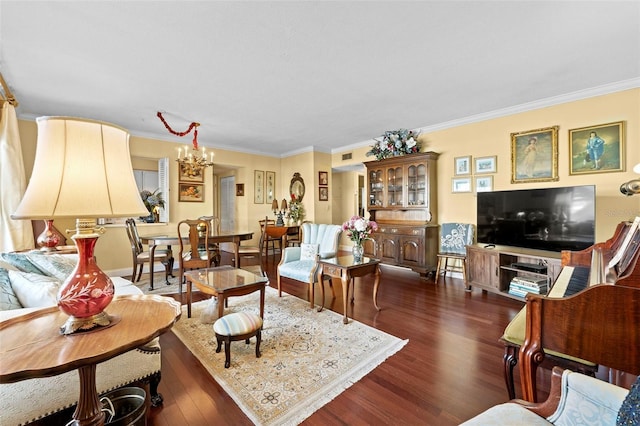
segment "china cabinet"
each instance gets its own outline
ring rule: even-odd
[[[379,229],[373,236],[373,240],[365,244],[365,254],[380,259],[383,263],[408,267],[423,275],[435,272],[439,233],[437,222],[436,165],[439,154],[432,152],[421,153],[390,158],[377,161],[366,162],[368,198],[367,206],[371,219],[379,223]]]

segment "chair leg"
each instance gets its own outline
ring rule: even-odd
[[[169,266],[170,264],[169,259],[167,259],[161,263],[165,266],[165,281],[166,285],[170,285],[169,279],[170,271]]]
[[[435,274],[435,283],[437,284],[439,280],[441,269],[442,257],[438,257],[438,259]]]
[[[260,348],[261,340],[261,329],[258,329],[256,333],[256,358],[260,358],[261,356]]]
[[[135,281],[138,282],[140,281],[142,273],[144,268],[144,264],[139,264],[140,267],[138,273],[137,277]]]

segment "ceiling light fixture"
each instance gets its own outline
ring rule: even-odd
[[[201,175],[203,170],[207,167],[214,165],[213,161],[214,153],[210,151],[208,160],[205,146],[198,150],[198,142],[197,140],[198,132],[197,128],[201,125],[197,122],[192,122],[186,131],[182,132],[178,132],[172,129],[164,118],[161,112],[157,112],[157,115],[169,132],[177,136],[183,137],[190,133],[193,129],[194,134],[191,151],[187,145],[184,149],[184,156],[181,147],[178,151],[178,158],[175,160],[179,163],[183,173],[193,176]]]

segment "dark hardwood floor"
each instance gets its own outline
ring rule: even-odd
[[[382,310],[376,311],[372,302],[372,279],[357,280],[355,287],[355,303],[347,307],[349,317],[409,341],[405,347],[307,419],[304,425],[357,425],[386,424],[409,425],[456,425],[493,405],[507,401],[507,395],[502,372],[503,346],[498,340],[507,324],[523,306],[521,302],[475,289],[465,293],[462,281],[450,278],[435,285],[432,279],[422,279],[415,273],[408,270],[383,266],[378,302]],[[161,336],[162,354],[162,378],[160,390],[164,397],[164,406],[150,409],[149,425],[242,425],[251,423],[234,402],[212,378],[171,331]],[[287,280],[282,290],[306,300],[306,287]],[[266,263],[272,286],[277,288],[275,269],[278,260],[270,256]],[[343,314],[342,300],[331,300],[331,292],[327,292],[326,307]],[[338,295],[341,283],[334,280]],[[516,387],[520,383],[516,375]]]

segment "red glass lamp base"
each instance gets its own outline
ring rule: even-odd
[[[61,310],[70,316],[69,320],[61,327],[61,334],[69,334],[79,331],[84,331],[100,326],[107,326],[110,322],[109,316],[104,311],[114,297],[114,286],[111,280],[98,266],[95,261],[94,254],[95,245],[99,236],[95,227],[95,220],[78,219],[76,225],[76,234],[71,237],[75,242],[78,250],[78,264],[58,292],[58,305]]]
[[[60,242],[59,236],[53,230],[53,222],[52,218],[47,220],[44,220],[45,224],[45,230],[39,235],[37,239],[37,243],[41,248],[41,250],[49,251],[54,250]]]

